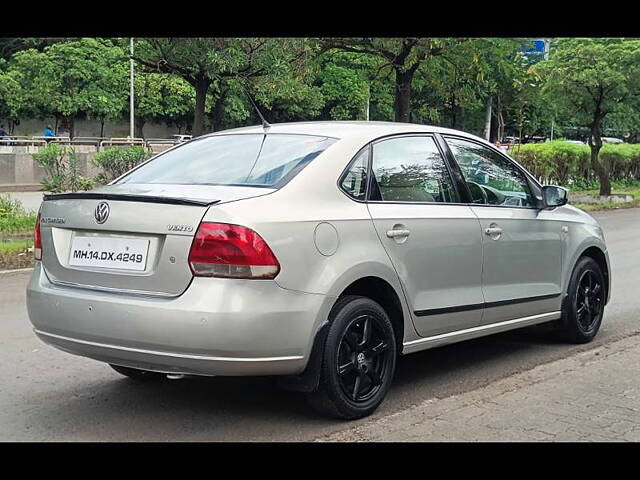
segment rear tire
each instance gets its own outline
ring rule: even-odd
[[[600,328],[604,312],[606,288],[603,274],[597,262],[589,257],[581,257],[577,263],[572,273],[562,312],[561,334],[568,342],[580,344],[592,341]]]
[[[388,315],[378,303],[366,297],[358,296],[345,296],[335,304],[329,316],[330,327],[324,345],[318,390],[307,395],[310,404],[321,413],[344,419],[355,419],[367,416],[374,412],[382,402],[391,384],[395,370],[397,352],[394,330]]]
[[[143,370],[111,364],[109,364],[115,371],[125,376],[138,381],[157,381],[166,378],[166,375],[156,372]]]

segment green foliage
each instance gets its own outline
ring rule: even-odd
[[[594,116],[622,113],[637,106],[640,99],[640,40],[632,40],[620,38],[563,38],[552,43],[549,59],[539,64],[538,69],[545,81],[544,88],[545,92],[550,95],[558,108],[559,114],[569,122],[574,122],[580,125],[589,125],[601,119]],[[632,124],[626,126],[638,128],[636,115]]]
[[[95,179],[97,183],[107,183],[125,173],[152,156],[151,150],[141,146],[133,146],[129,147],[113,147],[102,151],[96,154],[92,159],[93,163],[103,169],[103,173],[99,175]]]
[[[102,120],[119,118],[125,109],[128,96],[128,83],[126,57],[124,51],[107,40],[89,38],[58,43],[46,47],[43,51],[32,49],[20,51],[14,55],[9,68],[19,79],[24,92],[23,101],[25,108],[29,108],[37,116],[76,117],[81,114],[86,114]]]
[[[74,192],[80,190],[86,190],[92,188],[93,184],[93,180],[83,177],[80,173],[79,163],[76,156],[75,151],[72,147],[66,147],[55,143],[51,143],[36,153],[32,154],[33,159],[45,170],[46,176],[41,183],[45,191],[57,193],[68,191]]]
[[[25,252],[34,245],[32,240],[21,240],[23,241],[18,241],[0,242],[0,254],[13,254]]]
[[[535,144],[527,144],[514,147],[510,152],[512,156],[536,177],[545,179],[550,182],[566,185],[570,185],[580,189],[588,188],[594,185],[595,177],[590,165],[590,150],[588,146],[570,143],[562,140]],[[600,153],[602,161],[606,161],[611,167],[611,177],[614,182],[632,182],[640,179],[640,144],[605,144]]]
[[[195,105],[195,92],[191,85],[178,76],[169,74],[135,72],[135,113],[137,118],[145,122],[150,120],[169,123],[181,121],[185,115],[192,111]]]
[[[367,103],[369,95],[367,83],[361,72],[348,65],[343,65],[333,62],[339,58],[327,58],[316,78],[324,101],[323,111],[325,116],[334,120],[348,120],[365,119]]]
[[[544,92],[552,98],[560,116],[577,124],[589,127],[592,167],[598,175],[600,183],[600,192],[603,196],[611,192],[612,161],[616,161],[614,157],[599,156],[604,120],[609,116],[616,120],[617,126],[636,129],[640,128],[640,116],[636,113],[640,105],[640,40],[632,40],[619,38],[558,39],[552,46],[549,59],[541,63],[539,67],[541,75],[545,78]]]
[[[0,234],[12,234],[30,232],[34,229],[36,215],[26,213],[19,201],[13,199],[8,195],[0,195]]]
[[[179,76],[195,88],[195,99],[193,135],[201,135],[204,130],[204,119],[208,95],[213,128],[215,129],[224,124],[226,119],[222,118],[229,94],[234,95],[232,82],[241,82],[247,88],[253,88],[256,96],[260,97],[267,109],[304,112],[300,104],[306,100],[305,85],[295,85],[304,75],[305,60],[312,46],[302,39],[248,38],[211,38],[194,37],[190,38],[150,38],[139,41],[137,48],[136,59],[151,72],[171,73]],[[235,108],[241,117],[247,114],[246,110]],[[241,102],[235,102],[235,107],[241,107]],[[261,81],[266,79],[266,85],[260,85]]]

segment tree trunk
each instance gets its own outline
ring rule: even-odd
[[[600,185],[599,195],[610,195],[611,193],[610,173],[608,164],[599,162],[599,152],[602,147],[601,130],[602,132],[602,118],[596,114],[594,121],[591,127],[591,135],[589,139],[589,144],[591,152],[591,166],[598,176]]]
[[[105,124],[104,120],[101,120],[101,124],[100,137],[103,138],[104,136],[104,122]]]
[[[450,106],[451,124],[451,128],[456,130],[457,126],[457,100],[455,96],[456,95],[451,95],[450,100]]]
[[[489,139],[488,139],[491,143],[495,143],[498,139],[498,120],[497,115],[494,111],[494,113],[491,117],[490,124],[490,130]]]
[[[194,119],[192,132],[193,138],[202,135],[204,131],[205,102],[207,93],[211,82],[204,74],[198,74],[192,83],[196,92]]]
[[[75,120],[73,116],[70,116],[65,118],[65,122],[68,129],[70,139],[74,139],[74,134]],[[56,135],[58,135],[58,132],[56,132]]]
[[[214,131],[222,130],[223,124],[223,109],[225,101],[227,94],[227,90],[225,89],[220,92],[218,97],[215,102],[212,112],[212,127]]]
[[[144,138],[143,128],[146,122],[146,118],[139,116],[135,116],[135,122],[134,133],[136,138]]]
[[[505,125],[504,118],[501,108],[498,112],[498,137],[497,139],[501,142],[504,137],[504,133]]]
[[[402,71],[396,67],[395,94],[395,121],[409,123],[410,121],[410,115],[411,89],[414,71]]]
[[[599,195],[603,196],[606,195],[611,195],[610,171],[609,166],[606,162],[601,164],[597,171],[598,176],[600,185]],[[591,147],[591,160],[593,165],[593,162],[600,163],[598,159],[599,149],[595,150],[594,147]]]

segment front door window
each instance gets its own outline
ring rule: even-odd
[[[517,167],[504,157],[488,148],[477,143],[456,138],[447,138],[446,140],[462,171],[465,180],[471,194],[473,203],[482,204],[521,207],[532,207],[536,204],[525,176]]]

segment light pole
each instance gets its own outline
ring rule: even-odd
[[[134,111],[134,62],[133,58],[134,52],[134,40],[132,36],[130,39],[130,138],[133,139],[135,130]]]
[[[367,84],[367,96],[366,115],[366,121],[369,121],[370,105],[370,86],[371,85]]]
[[[489,95],[487,99],[485,114],[485,120],[484,136],[487,141],[490,141],[491,127],[492,102],[492,95]]]

